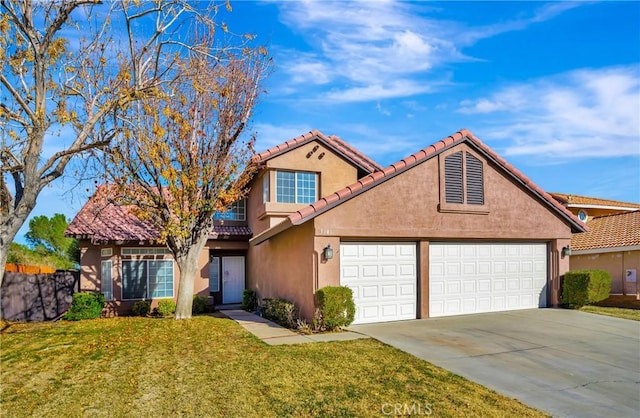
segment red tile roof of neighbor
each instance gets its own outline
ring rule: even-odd
[[[294,225],[299,225],[368,190],[401,173],[437,155],[446,148],[466,142],[485,154],[488,158],[494,161],[514,177],[518,181],[535,194],[570,223],[573,232],[582,232],[588,229],[580,220],[556,200],[534,183],[525,175],[501,157],[468,130],[463,129],[379,171],[374,172],[364,177],[343,189],[324,197],[318,201],[291,214],[281,223],[255,237],[251,240],[254,244],[258,244]]]
[[[305,134],[301,135],[286,142],[271,148],[252,157],[253,163],[261,163],[293,149],[315,140],[319,141],[368,173],[372,173],[376,171],[382,170],[382,167],[365,155],[336,136],[327,136],[317,130],[313,130]]]
[[[571,242],[571,247],[574,251],[623,247],[640,246],[640,211],[634,211],[620,214],[616,214],[593,218],[589,223],[589,231],[581,233],[573,234]]]
[[[579,206],[583,205],[592,206],[596,206],[617,207],[635,209],[640,209],[640,203],[632,203],[591,197],[553,192],[548,193],[561,203],[565,205]]]
[[[134,214],[134,207],[130,205],[119,205],[109,202],[105,193],[96,192],[81,209],[68,226],[65,235],[81,239],[88,239],[95,243],[120,242],[154,242],[160,237],[159,229],[149,221],[141,220]],[[212,239],[228,237],[249,237],[253,234],[247,226],[215,225],[210,237]]]

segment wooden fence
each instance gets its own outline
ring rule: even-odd
[[[19,272],[6,272],[0,291],[0,317],[8,321],[45,321],[57,318],[70,307],[73,293],[79,288],[79,271],[65,271],[59,270],[54,273],[38,274]]]

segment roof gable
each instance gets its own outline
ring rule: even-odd
[[[317,130],[313,130],[305,134],[299,136],[260,153],[252,157],[251,161],[256,164],[260,164],[315,140],[320,142],[327,147],[359,169],[367,173],[372,173],[383,169],[381,166],[358,150],[348,144],[337,136],[327,136]]]
[[[501,168],[521,185],[535,195],[553,211],[570,224],[572,232],[582,232],[586,230],[586,226],[566,208],[534,183],[525,175],[497,154],[469,131],[463,129],[381,170],[370,174],[360,179],[356,182],[311,204],[291,214],[282,222],[252,239],[253,245],[258,244],[294,225],[300,225],[331,209],[412,168],[438,155],[443,151],[459,144],[466,143]]]
[[[640,246],[640,211],[634,211],[625,213],[596,217],[591,220],[589,224],[589,231],[581,233],[573,234],[571,242],[571,246],[574,251],[628,247],[633,247]]]

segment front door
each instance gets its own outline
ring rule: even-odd
[[[223,304],[238,303],[242,302],[243,292],[245,288],[245,256],[226,256],[221,258],[222,296]]]

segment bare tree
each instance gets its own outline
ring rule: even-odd
[[[135,101],[155,96],[163,85],[175,79],[174,66],[184,52],[210,55],[215,48],[206,37],[202,43],[185,44],[180,41],[182,33],[195,26],[208,33],[213,33],[218,5],[213,4],[201,10],[191,6],[187,0],[119,1],[103,5],[100,0],[0,0],[0,141],[0,284],[9,246],[35,206],[37,198],[42,189],[63,174],[74,157],[85,156],[91,151],[108,145],[121,128],[107,122],[130,108]]]
[[[198,268],[198,260],[213,227],[213,216],[216,211],[224,211],[229,205],[242,197],[252,172],[247,163],[252,152],[253,138],[244,139],[243,133],[258,97],[260,83],[269,63],[263,48],[221,48],[215,55],[193,55],[176,66],[180,76],[159,95],[139,101],[122,121],[124,134],[114,141],[106,155],[106,170],[112,183],[110,190],[111,196],[118,196],[121,202],[134,205],[138,217],[153,222],[161,231],[160,241],[165,243],[172,253],[180,270],[180,278],[175,319],[191,318],[195,276]]]

